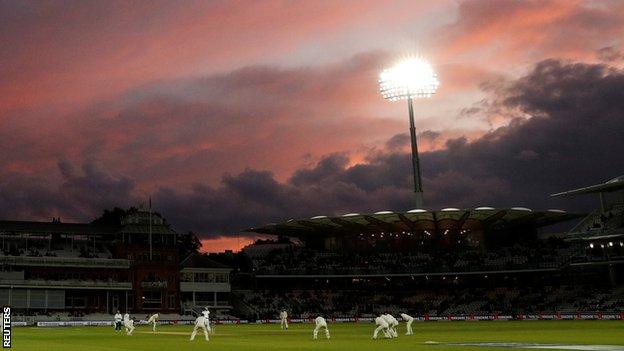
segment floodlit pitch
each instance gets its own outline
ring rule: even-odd
[[[400,334],[398,338],[371,340],[371,334],[375,327],[374,323],[343,324],[339,323],[328,323],[331,330],[331,340],[322,342],[312,340],[311,336],[315,323],[291,324],[288,332],[282,332],[277,325],[221,325],[208,342],[190,342],[188,338],[193,329],[192,325],[178,326],[159,326],[156,333],[151,331],[151,326],[139,325],[130,337],[122,333],[115,333],[111,327],[73,327],[53,328],[15,327],[13,333],[13,350],[73,351],[130,350],[136,351],[175,350],[308,350],[406,350],[429,351],[463,350],[470,351],[482,350],[487,351],[510,349],[533,349],[537,348],[554,349],[575,350],[624,351],[624,321],[483,321],[478,322],[415,322],[412,326],[415,335],[404,336],[406,324],[401,322],[397,328]]]

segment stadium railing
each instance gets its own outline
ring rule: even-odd
[[[93,280],[38,280],[31,279],[27,280],[10,280],[2,279],[0,282],[0,286],[4,287],[9,286],[15,288],[22,288],[37,287],[41,288],[46,287],[74,287],[118,289],[128,290],[132,289],[132,282],[101,281]]]
[[[92,267],[121,268],[130,268],[130,261],[123,259],[84,258],[49,257],[35,257],[13,256],[0,256],[0,264],[5,265],[41,266],[45,266]]]

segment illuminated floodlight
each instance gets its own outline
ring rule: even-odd
[[[411,57],[381,72],[379,79],[380,92],[383,98],[390,101],[407,100],[408,105],[410,128],[410,134],[412,154],[412,163],[414,183],[415,203],[417,208],[423,208],[424,203],[420,168],[420,164],[418,152],[416,130],[414,120],[413,99],[418,98],[427,98],[435,94],[439,86],[439,81],[437,75],[430,64],[424,59],[417,57]]]
[[[421,58],[410,58],[399,63],[393,67],[384,70],[380,75],[379,79],[380,91],[384,99],[393,101],[416,98],[427,98],[432,96],[437,90],[439,86],[439,81],[437,75],[430,64],[425,60]]]

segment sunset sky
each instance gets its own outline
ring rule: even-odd
[[[426,207],[523,206],[538,209],[591,210],[595,199],[549,199],[551,193],[608,180],[624,173],[624,2],[618,1],[132,1],[0,1],[0,219],[89,221],[106,208],[146,203],[148,196],[178,232],[194,231],[204,240],[207,251],[238,247],[252,240],[241,229],[291,218],[385,210],[410,210],[413,206],[406,103],[383,101],[376,82],[382,69],[411,54],[426,57],[438,73],[441,84],[435,97],[415,103]]]

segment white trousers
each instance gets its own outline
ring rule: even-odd
[[[391,337],[388,330],[388,326],[386,325],[380,325],[374,330],[373,339],[377,339],[379,331],[382,331],[384,335],[385,338],[389,338]]]
[[[281,319],[281,328],[284,329],[288,329],[288,323],[287,319]]]
[[[313,339],[316,340],[319,332],[320,328],[324,328],[326,337],[329,341],[330,337],[330,333],[328,329],[326,324],[319,324],[321,325],[316,325],[314,330],[313,331]]]
[[[406,330],[406,335],[413,335],[412,326],[411,327],[413,320],[409,320],[408,322],[407,320],[406,326],[407,332]]]
[[[398,333],[396,329],[396,326],[392,325],[393,326],[390,326],[388,330],[391,337],[394,338],[398,337]]]
[[[152,324],[153,325],[152,328],[153,332],[157,331],[156,330],[156,319],[154,318],[149,318],[147,322],[148,324]]]
[[[132,320],[126,320],[128,321],[124,321],[124,325],[127,333],[127,335],[132,335],[133,332],[135,328],[134,325],[134,321]]]
[[[202,329],[205,337],[205,341],[209,341],[208,331],[210,330],[209,324],[208,323],[204,317],[198,317],[195,322],[195,325],[192,333],[189,340],[193,341],[197,333],[198,329]]]

